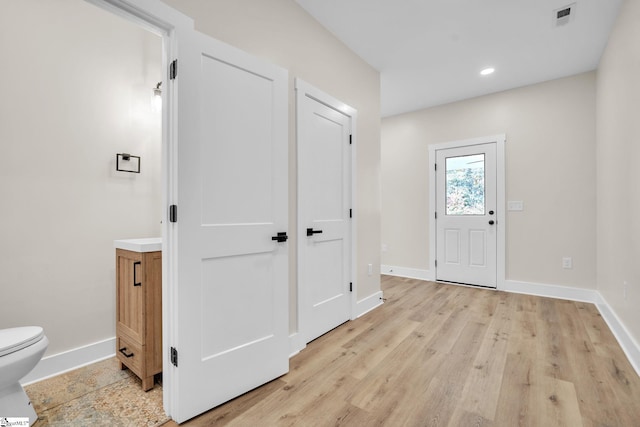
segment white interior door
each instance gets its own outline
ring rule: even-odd
[[[455,148],[436,150],[436,280],[443,281],[492,287],[496,288],[497,276],[497,229],[500,225],[497,220],[496,143],[489,143]]]
[[[298,87],[298,142],[298,264],[300,308],[300,329],[307,343],[350,319],[351,298],[350,294],[351,270],[351,149],[350,145],[351,117],[310,96]]]
[[[170,226],[177,227],[177,282],[172,293],[173,321],[171,344],[177,351],[177,366],[165,366],[165,370],[172,369],[172,417],[180,423],[288,372],[288,244],[271,238],[287,231],[288,162],[287,157],[287,72],[199,33],[191,32],[179,36],[179,61],[176,83],[179,119],[177,153],[177,223]]]

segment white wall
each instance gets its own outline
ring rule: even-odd
[[[113,239],[160,236],[161,202],[160,173],[160,116],[150,108],[151,89],[161,78],[161,40],[81,0],[21,0],[3,3],[0,18],[0,55],[2,62],[0,117],[0,282],[0,328],[34,324],[43,326],[50,342],[47,354],[53,354],[115,336],[115,276]],[[141,175],[115,172],[115,154],[126,152],[142,156]]]
[[[640,229],[640,188],[638,174],[638,160],[640,156],[640,1],[626,0],[623,5],[598,69],[597,88],[597,186],[598,190],[597,233],[598,260],[597,265],[597,282],[598,290],[620,318],[636,341],[640,342]],[[625,281],[627,285],[626,299],[624,294]]]
[[[595,72],[574,76],[382,119],[382,243],[388,247],[383,254],[382,264],[422,270],[429,270],[428,195],[428,146],[432,144],[506,133],[506,199],[524,201],[524,212],[507,212],[506,247],[506,278],[518,281],[594,289],[596,257],[595,126]],[[562,256],[572,256],[574,269],[561,269]]]
[[[358,223],[357,258],[357,297],[359,301],[380,291],[380,279],[378,274],[367,275],[367,264],[373,264],[373,271],[378,273],[380,265],[380,101],[379,74],[338,40],[309,15],[293,0],[238,0],[232,1],[162,0],[193,19],[197,30],[289,70],[289,195],[290,199],[289,220],[291,331],[297,331],[296,306],[297,302],[296,263],[296,156],[294,78],[299,77],[358,110],[357,147],[357,205],[354,214]]]

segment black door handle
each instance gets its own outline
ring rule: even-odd
[[[489,223],[489,225],[494,225],[495,224],[494,220],[490,220]]]
[[[285,232],[278,232],[277,235],[272,237],[272,240],[280,243],[282,242],[286,242],[288,239],[287,233]]]
[[[141,286],[142,283],[137,281],[137,276],[136,272],[137,272],[136,266],[140,266],[141,264],[140,260],[133,263],[133,286]]]
[[[315,234],[319,234],[324,232],[321,230],[313,230],[313,228],[307,228],[306,232],[307,236],[311,236]]]

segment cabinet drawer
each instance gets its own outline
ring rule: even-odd
[[[117,339],[116,355],[119,361],[126,365],[129,369],[139,376],[144,376],[142,371],[144,359],[143,349],[141,345],[120,335]]]

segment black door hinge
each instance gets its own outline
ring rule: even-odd
[[[434,164],[434,170],[438,171],[437,170],[437,164]]]
[[[170,205],[169,210],[169,221],[173,223],[176,223],[177,221],[177,205]]]
[[[171,347],[171,363],[176,367],[178,367],[178,353],[176,349],[177,348]]]
[[[437,219],[437,212],[435,212],[435,219]]]
[[[437,267],[437,260],[435,260],[435,267]]]
[[[169,76],[170,80],[172,80],[176,79],[177,75],[177,59],[171,62],[169,69]]]
[[[354,283],[350,282],[350,286],[349,291],[352,292],[353,292],[353,284]]]
[[[349,212],[349,217],[352,218],[352,209],[350,209]]]
[[[349,138],[349,143],[351,146],[352,142],[352,136],[350,133]]]

